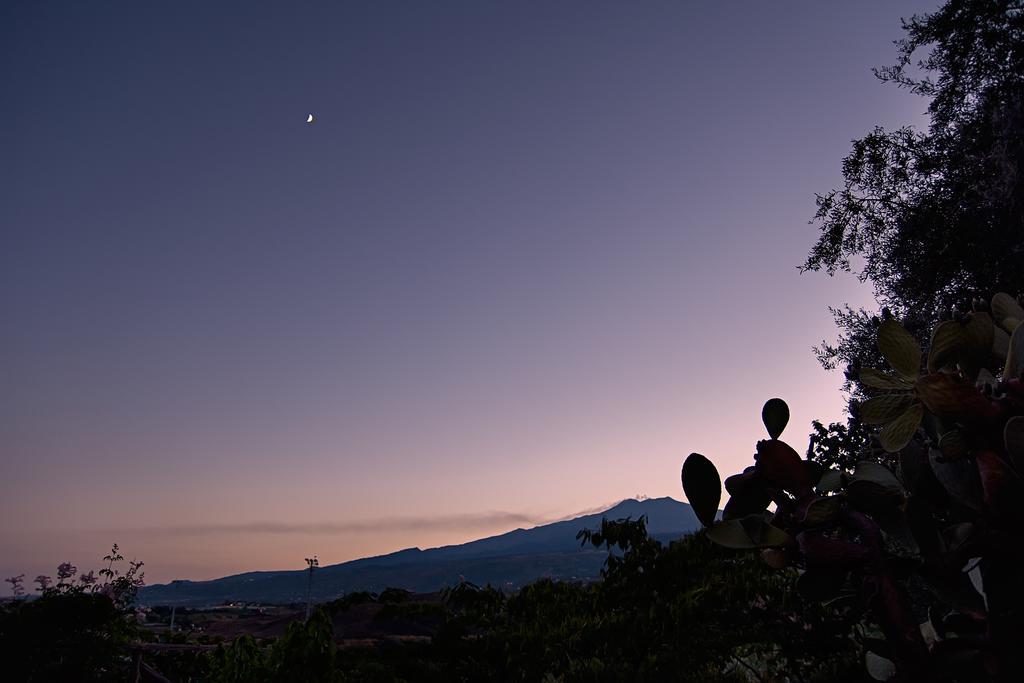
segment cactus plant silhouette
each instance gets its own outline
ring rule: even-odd
[[[927,356],[900,323],[890,319],[878,326],[877,345],[889,367],[863,371],[860,379],[874,394],[859,406],[860,420],[875,426],[878,443],[894,457],[895,469],[873,461],[858,462],[851,474],[802,459],[779,437],[779,398],[766,402],[763,417],[771,439],[758,442],[754,466],[725,480],[730,496],[721,522],[704,522],[708,538],[728,548],[760,549],[765,560],[772,567],[794,566],[803,571],[798,585],[805,594],[827,600],[853,599],[866,606],[885,639],[869,642],[874,664],[890,659],[901,680],[1007,678],[1019,673],[1017,646],[1024,634],[1024,596],[1017,573],[1024,559],[1024,478],[1024,306],[1011,296],[1001,292],[961,319],[936,326]],[[717,497],[717,472],[709,473],[707,458],[693,453],[683,465],[683,488],[705,501]],[[929,588],[926,642],[908,591],[908,580]],[[969,573],[974,573],[984,593],[975,588]]]

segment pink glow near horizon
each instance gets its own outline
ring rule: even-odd
[[[868,67],[891,61],[900,17],[932,6],[908,0],[825,8],[814,2],[742,7],[742,20],[715,4],[632,7],[614,3],[514,5],[316,5],[303,13],[256,8],[239,21],[224,8],[142,8],[18,6],[0,38],[17,69],[5,71],[10,95],[0,107],[0,147],[13,150],[0,170],[0,224],[13,227],[2,255],[0,298],[0,575],[53,573],[59,561],[93,569],[112,542],[146,563],[147,580],[200,579],[256,569],[299,568],[314,553],[326,564],[408,547],[457,543],[559,518],[638,494],[682,498],[678,469],[689,451],[703,452],[728,473],[751,463],[764,399],[779,395],[791,405],[790,443],[803,452],[811,420],[841,416],[840,374],[821,371],[810,348],[835,334],[828,305],[870,305],[870,292],[854,279],[796,272],[818,232],[809,224],[814,194],[835,185],[849,142],[876,124],[918,123],[923,102],[875,82]]]

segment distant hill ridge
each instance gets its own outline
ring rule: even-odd
[[[319,568],[314,575],[313,594],[315,601],[325,601],[353,591],[379,591],[389,586],[420,592],[429,592],[457,584],[461,577],[478,584],[518,587],[543,577],[565,580],[589,580],[598,577],[607,551],[581,547],[575,536],[583,528],[599,528],[602,517],[611,520],[647,516],[649,534],[665,542],[699,528],[699,522],[688,504],[665,497],[645,500],[626,499],[604,511],[460,544],[427,549],[411,548],[384,555],[359,559]],[[254,571],[207,581],[178,581],[144,587],[139,591],[139,602],[148,605],[207,606],[226,602],[290,603],[305,600],[306,581],[305,570]]]

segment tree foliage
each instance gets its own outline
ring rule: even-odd
[[[898,62],[875,71],[878,78],[928,99],[929,126],[923,132],[907,126],[891,132],[879,127],[857,141],[842,164],[844,184],[818,197],[816,220],[822,233],[803,266],[805,270],[852,271],[873,285],[878,304],[889,309],[920,341],[951,308],[967,309],[973,296],[989,297],[1001,288],[1014,295],[1024,289],[1024,171],[1024,11],[1019,0],[950,0],[937,11],[904,22],[905,38],[897,42]],[[870,314],[846,308],[833,310],[840,329],[839,341],[819,348],[819,358],[827,368],[851,364],[874,366],[878,360]]]

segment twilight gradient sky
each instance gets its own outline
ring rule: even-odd
[[[892,61],[900,17],[935,8],[936,2],[348,2],[18,2],[0,6],[0,451],[0,576],[49,571],[62,559],[92,568],[112,541],[146,562],[149,581],[212,577],[243,570],[297,567],[313,552],[326,564],[403,547],[453,543],[557,518],[640,493],[683,498],[677,473],[686,453],[701,450],[729,472],[750,462],[764,399],[782,395],[794,410],[787,437],[802,450],[811,419],[839,416],[841,378],[818,368],[810,347],[834,333],[826,305],[870,300],[856,280],[796,272],[815,236],[813,194],[835,185],[850,140],[878,124],[920,123],[925,101],[874,81],[869,67]]]

